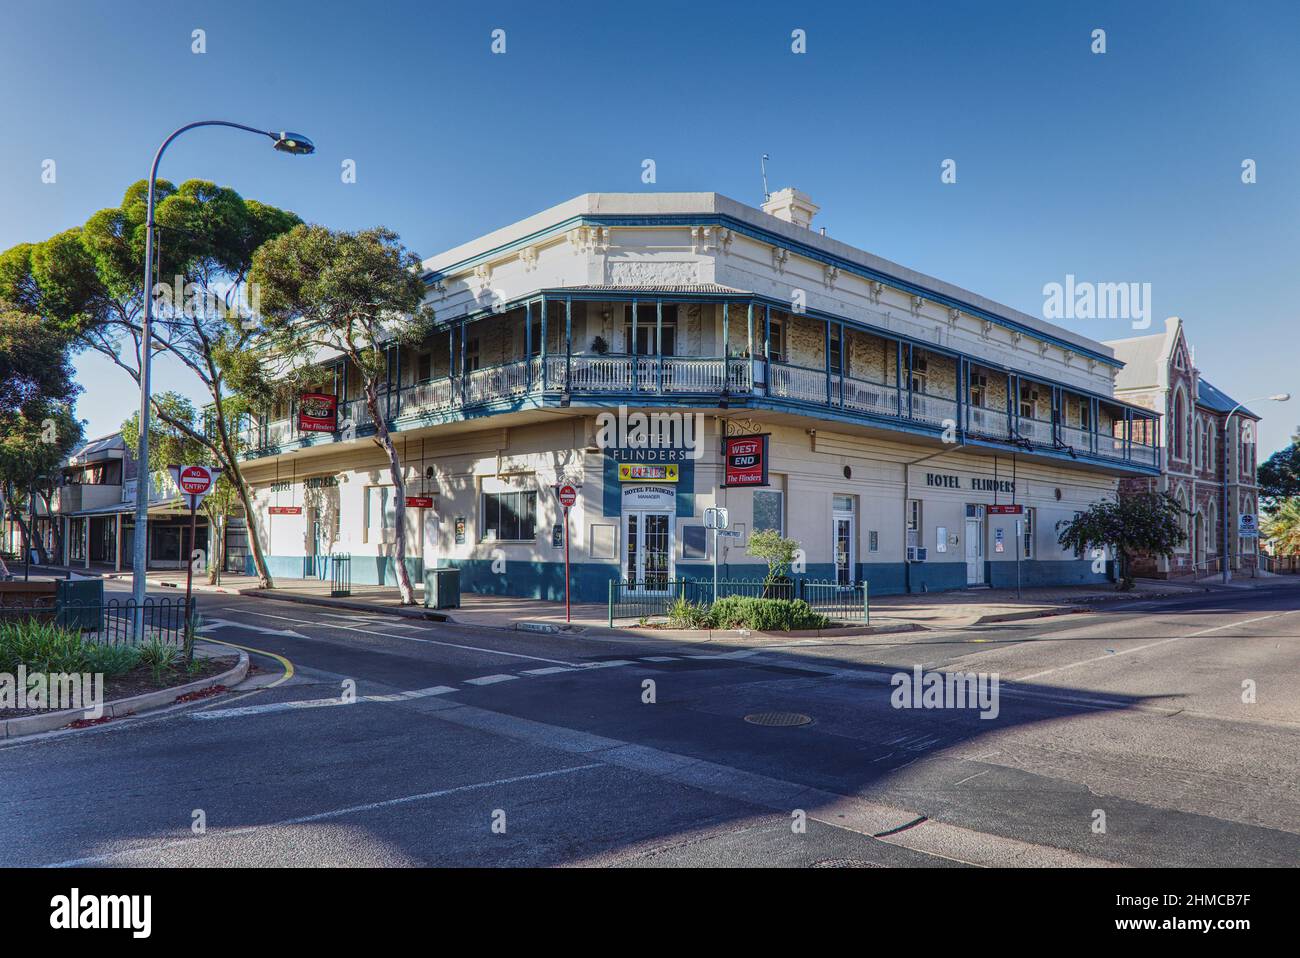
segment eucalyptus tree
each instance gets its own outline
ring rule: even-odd
[[[164,425],[202,446],[225,471],[246,513],[255,568],[264,588],[273,585],[238,456],[238,433],[249,404],[228,385],[245,375],[257,337],[257,290],[247,282],[254,252],[261,244],[301,222],[295,214],[245,198],[232,189],[197,179],[179,185],[158,180],[156,284],[146,291],[138,267],[144,256],[147,183],[142,180],[128,188],[120,204],[94,213],[85,224],[37,244],[22,244],[0,254],[0,299],[41,320],[80,349],[91,349],[110,360],[138,386],[141,380],[144,295],[152,296],[156,305],[151,349],[174,359],[200,382],[211,404],[204,424],[175,417],[175,409],[152,397],[151,411]]]
[[[394,571],[403,604],[413,604],[414,594],[406,565],[405,475],[379,399],[387,375],[386,348],[423,342],[433,325],[433,309],[424,303],[425,287],[420,277],[418,257],[402,245],[396,232],[380,227],[357,232],[335,231],[316,225],[300,225],[260,246],[254,257],[251,280],[260,289],[262,326],[269,352],[261,358],[269,379],[307,375],[322,355],[344,356],[358,374],[362,393],[375,428],[373,439],[386,456],[394,494]]]

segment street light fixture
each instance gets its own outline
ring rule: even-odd
[[[1231,577],[1231,543],[1228,524],[1228,480],[1231,458],[1230,454],[1231,418],[1243,407],[1251,403],[1265,401],[1287,402],[1292,396],[1288,393],[1279,393],[1237,403],[1225,418],[1223,436],[1223,471],[1221,497],[1221,527],[1223,547],[1221,576],[1223,584],[1229,584]]]
[[[313,154],[315,147],[311,140],[303,135],[286,131],[274,132],[228,121],[206,120],[187,124],[173,131],[161,144],[155,156],[150,170],[147,195],[142,329],[140,357],[140,404],[137,477],[133,550],[132,597],[135,605],[134,626],[136,636],[143,635],[143,609],[147,586],[146,571],[148,545],[147,522],[149,495],[149,446],[148,433],[150,417],[152,334],[153,246],[156,176],[161,159],[168,146],[181,134],[198,127],[219,126],[236,129],[270,138],[276,150],[295,155]]]

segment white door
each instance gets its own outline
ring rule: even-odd
[[[968,585],[984,584],[984,547],[983,520],[977,516],[967,516],[965,523],[965,550],[967,581]]]
[[[664,594],[668,592],[672,573],[672,514],[665,512],[637,512],[625,513],[625,546],[624,575],[632,591],[645,594]]]
[[[854,585],[854,562],[855,558],[854,541],[854,520],[852,514],[836,513],[833,517],[833,543],[836,579],[837,584],[843,587],[848,587]]]
[[[437,516],[434,510],[430,508],[420,510],[423,515],[421,524],[422,532],[422,554],[423,564],[425,569],[437,568],[438,562]]]

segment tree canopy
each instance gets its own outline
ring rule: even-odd
[[[1058,524],[1060,544],[1081,554],[1094,549],[1111,549],[1119,562],[1119,588],[1124,589],[1132,588],[1131,560],[1136,554],[1153,554],[1168,558],[1186,538],[1180,519],[1187,511],[1168,493],[1142,493],[1121,496],[1116,500],[1097,501],[1073,518]]]

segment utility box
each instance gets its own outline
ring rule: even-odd
[[[424,570],[424,608],[435,609],[460,608],[460,570],[456,568],[435,568]]]
[[[56,624],[66,629],[86,631],[99,631],[103,620],[104,600],[104,586],[102,578],[88,579],[68,579],[56,580]]]

